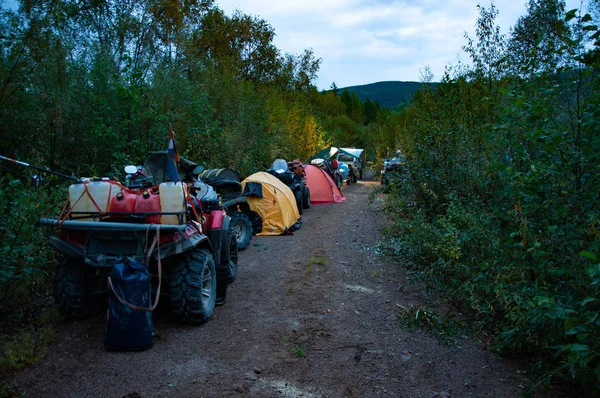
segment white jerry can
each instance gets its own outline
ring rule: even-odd
[[[98,180],[92,181],[87,179],[73,184],[69,187],[69,200],[74,219],[85,221],[93,220],[94,219],[99,220],[99,216],[104,213],[109,212],[112,200],[120,191],[120,187],[105,180]]]
[[[168,224],[179,225],[183,219],[183,215],[185,214],[186,206],[185,188],[182,182],[164,182],[159,185],[159,190],[161,213],[177,213],[175,214],[162,214],[160,222],[162,224]]]

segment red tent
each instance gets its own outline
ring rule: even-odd
[[[328,174],[316,165],[308,164],[304,166],[306,176],[306,182],[310,192],[310,196],[311,204],[318,204],[339,203],[345,200],[340,191],[337,187],[334,182]]]

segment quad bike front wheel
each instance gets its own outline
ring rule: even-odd
[[[230,224],[233,231],[234,236],[237,241],[237,250],[243,250],[248,246],[250,241],[252,237],[253,229],[249,216],[242,212],[236,212],[231,215],[231,220]]]
[[[306,187],[302,190],[304,191],[302,197],[302,206],[304,209],[308,209],[311,207],[310,190],[308,187]]]
[[[174,265],[171,271],[170,289],[172,312],[179,322],[190,324],[199,324],[204,322],[210,318],[214,312],[216,296],[216,271],[213,257],[209,250],[197,248],[187,253],[183,259]]]

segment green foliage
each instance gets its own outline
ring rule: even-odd
[[[37,225],[39,218],[56,213],[56,208],[62,205],[63,198],[58,199],[54,194],[48,195],[48,191],[43,187],[32,187],[11,176],[0,177],[0,247],[0,315],[8,322],[18,318],[36,309],[46,305],[47,281],[53,273],[53,254],[48,245],[42,229]]]
[[[25,331],[20,333],[2,345],[0,350],[4,353],[0,359],[0,369],[4,371],[11,371],[28,366],[44,357],[48,344],[52,342],[54,337],[54,333],[51,326],[44,326],[44,327],[32,330]]]
[[[385,252],[400,259],[410,267],[414,275],[465,313],[469,312],[481,330],[493,337],[496,349],[503,354],[524,354],[532,358],[531,373],[544,383],[569,382],[585,394],[593,395],[600,391],[600,339],[598,257],[600,252],[598,199],[600,190],[598,119],[599,102],[597,45],[594,20],[599,14],[578,16],[577,10],[569,14],[570,26],[558,2],[532,2],[527,16],[522,19],[507,46],[494,23],[497,11],[482,9],[476,30],[477,40],[470,40],[465,48],[474,60],[474,69],[450,75],[433,91],[421,91],[398,115],[402,133],[397,138],[409,160],[409,177],[395,182],[388,196],[387,210],[394,215],[395,224],[386,231],[389,238],[382,247]],[[533,44],[527,32],[543,23],[553,26]]]
[[[290,352],[294,355],[299,357],[302,358],[306,357],[306,353],[305,350],[307,349],[307,345],[301,345],[293,344],[290,348]]]
[[[6,372],[26,366],[43,357],[47,346],[53,337],[52,323],[55,316],[54,312],[47,308],[51,306],[49,281],[53,277],[54,254],[48,245],[44,232],[37,224],[40,217],[46,217],[57,213],[64,200],[64,196],[53,194],[49,185],[30,186],[8,174],[0,179],[0,315],[3,320],[3,325],[0,329],[0,369]],[[10,385],[5,387],[7,394],[11,391]],[[60,187],[61,195],[66,187]],[[56,184],[56,180],[50,180],[51,184]]]
[[[7,71],[0,95],[1,143],[4,154],[48,166],[52,169],[79,176],[121,175],[125,163],[141,163],[148,151],[167,148],[169,122],[173,125],[181,152],[210,167],[231,167],[244,175],[262,168],[262,163],[273,159],[282,150],[285,157],[309,157],[313,148],[302,145],[307,142],[321,143],[319,122],[306,109],[306,93],[310,91],[320,64],[310,49],[298,55],[281,54],[273,44],[274,31],[266,21],[237,12],[229,18],[211,2],[165,2],[163,8],[144,0],[123,2],[108,1],[90,5],[68,1],[49,8],[47,1],[29,2],[17,12],[3,11],[0,16],[3,50],[0,54],[0,69]],[[269,121],[276,116],[271,111],[278,108],[295,115],[280,129],[270,129]],[[297,139],[307,136],[304,142],[294,145]],[[299,118],[294,114],[298,109],[304,109]]]
[[[358,98],[366,104],[368,100],[375,102],[384,107],[391,109],[395,109],[411,101],[415,93],[423,88],[423,83],[417,82],[386,81],[357,86],[352,86],[340,88],[341,91],[347,90],[352,93],[356,94]],[[433,89],[437,86],[435,82],[428,85]]]
[[[398,314],[398,319],[402,327],[413,329],[423,328],[429,333],[437,338],[441,342],[448,345],[454,349],[458,349],[457,339],[466,337],[465,326],[455,320],[450,316],[440,316],[436,311],[426,308],[415,306],[406,307],[398,305],[399,309]]]
[[[282,336],[282,343],[287,349],[289,353],[300,358],[304,358],[307,356],[306,351],[308,348],[308,344],[304,343],[300,344],[297,341],[297,336]]]
[[[5,398],[15,398],[23,396],[25,396],[25,392],[21,390],[17,387],[13,381],[9,381],[4,384],[0,384],[0,397]]]

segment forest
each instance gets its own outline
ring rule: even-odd
[[[394,109],[403,107],[408,103],[416,92],[428,85],[434,90],[436,83],[393,81],[382,81],[379,82],[356,86],[342,87],[340,91],[348,90],[352,93],[356,93],[359,99],[364,102],[365,100],[376,101],[380,106]]]
[[[167,149],[169,125],[174,128],[179,154],[211,168],[229,167],[245,177],[278,157],[307,159],[328,145],[365,148],[376,173],[389,149],[401,148],[407,159],[407,171],[387,196],[386,206],[391,223],[380,251],[410,269],[411,275],[471,319],[469,331],[500,355],[527,358],[531,376],[542,386],[564,385],[591,396],[600,391],[600,190],[599,131],[600,4],[597,0],[585,1],[581,9],[567,10],[562,0],[528,0],[527,11],[504,36],[497,23],[498,8],[480,6],[474,38],[466,35],[463,50],[471,62],[450,67],[437,85],[426,68],[422,78],[423,88],[398,110],[333,87],[319,92],[314,84],[321,60],[310,48],[299,54],[282,53],[273,43],[275,32],[266,20],[238,12],[228,17],[213,0],[20,0],[18,10],[0,10],[0,154],[73,176],[122,176],[125,164],[141,164],[148,151]],[[0,370],[23,368],[42,357],[52,338],[52,326],[58,316],[52,310],[52,278],[56,259],[36,221],[61,209],[68,182],[47,174],[38,186],[30,184],[31,169],[0,163],[0,335],[5,336],[0,351]]]

